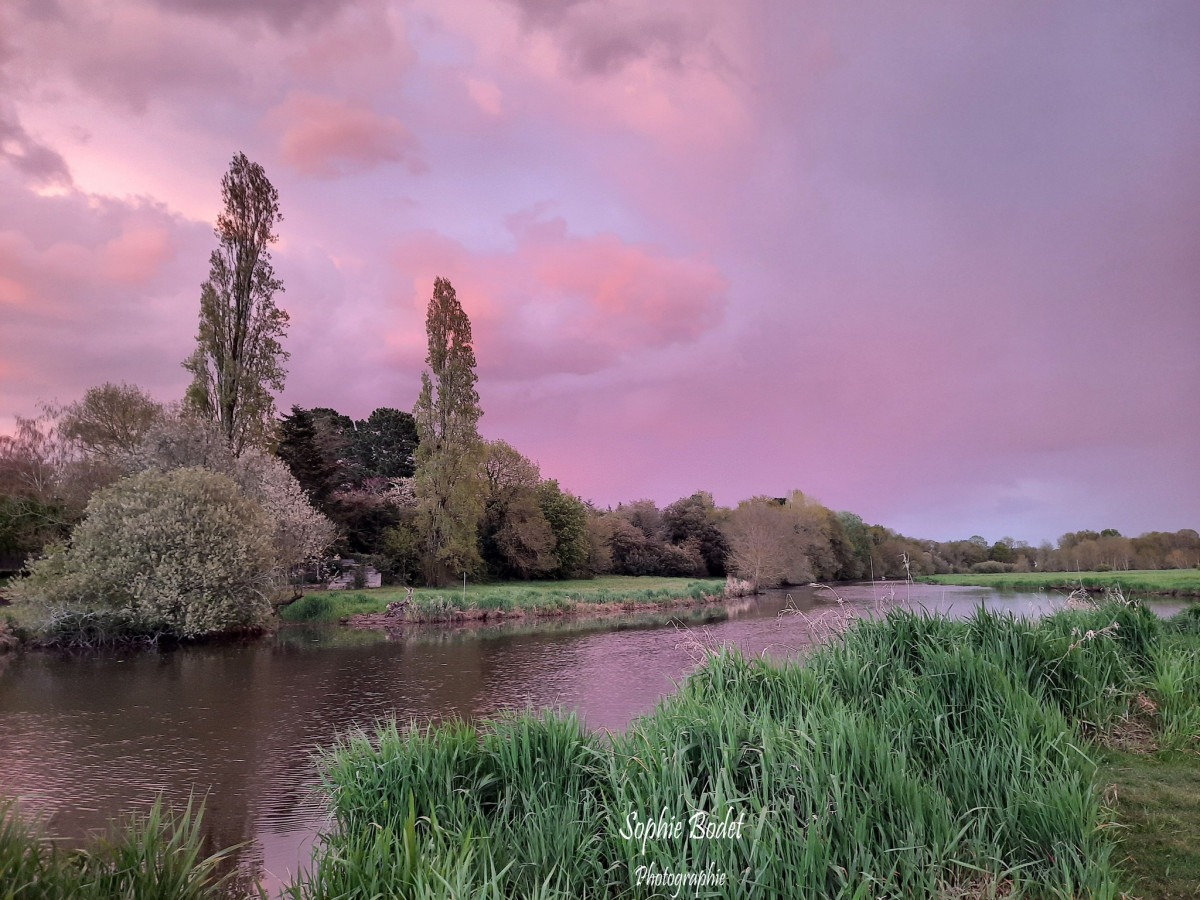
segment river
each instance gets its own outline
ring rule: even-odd
[[[1024,615],[1038,615],[1064,602],[1060,595],[1003,593],[981,588],[888,584],[837,587],[843,607],[828,589],[799,588],[678,615],[645,615],[619,620],[563,620],[532,626],[521,622],[477,628],[416,627],[394,635],[328,626],[288,626],[257,643],[190,647],[168,651],[66,657],[43,652],[0,656],[0,794],[18,796],[22,809],[46,817],[49,832],[73,839],[102,826],[114,815],[147,808],[159,793],[178,806],[193,793],[206,801],[206,828],[217,846],[246,843],[238,858],[241,874],[274,892],[308,857],[313,838],[326,822],[311,754],[348,729],[371,726],[379,717],[426,720],[455,716],[478,717],[516,706],[557,706],[578,711],[593,728],[619,729],[649,709],[697,662],[697,647],[731,643],[752,654],[793,655],[808,645],[827,617],[904,605],[965,616],[979,604]],[[1170,614],[1183,604],[1154,602],[1160,614]]]

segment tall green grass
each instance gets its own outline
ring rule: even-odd
[[[349,735],[320,760],[336,818],[309,870],[291,887],[294,898],[375,897],[446,896],[629,897],[671,896],[676,888],[638,885],[638,871],[710,873],[725,882],[683,892],[712,897],[929,897],[968,887],[979,897],[991,890],[1029,898],[1120,897],[1109,817],[1092,786],[1095,771],[1085,740],[1120,722],[1140,690],[1171,691],[1195,675],[1162,641],[1163,625],[1138,605],[1110,604],[1096,609],[1067,611],[1033,623],[981,610],[967,622],[902,611],[861,623],[799,663],[779,664],[726,650],[714,655],[654,711],[602,740],[569,714],[528,711],[485,723],[452,722],[438,727],[384,723],[373,733]],[[689,833],[696,816],[707,822],[741,822],[738,835],[701,841]],[[625,837],[649,819],[684,825],[643,842]],[[1162,703],[1163,721],[1185,722],[1188,713]]]
[[[1110,571],[1106,572],[1052,572],[936,575],[921,576],[916,580],[927,583],[955,585],[972,585],[1012,590],[1072,590],[1081,587],[1097,593],[1118,586],[1126,592],[1173,595],[1200,596],[1200,569],[1187,569]]]
[[[669,604],[724,596],[725,580],[708,579],[606,576],[589,580],[505,583],[469,585],[464,598],[463,588],[417,589],[405,618],[410,621],[446,621],[472,611],[511,613],[518,611],[536,614],[562,613],[597,604]],[[347,616],[363,613],[382,612],[389,602],[406,600],[406,589],[385,588],[366,591],[315,591],[281,609],[281,619],[297,622],[335,622]]]
[[[220,876],[217,869],[230,851],[203,856],[202,812],[190,803],[178,814],[167,810],[157,801],[146,815],[131,817],[113,826],[107,836],[93,841],[84,849],[66,851],[47,839],[36,824],[21,817],[11,801],[0,801],[0,900],[196,900],[220,900],[226,876]]]

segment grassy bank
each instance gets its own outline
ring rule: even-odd
[[[479,618],[517,614],[553,615],[580,610],[592,606],[613,604],[635,606],[665,604],[722,596],[725,588],[725,580],[652,577],[605,576],[586,580],[504,582],[493,584],[468,584],[465,595],[462,586],[439,589],[420,588],[415,591],[412,603],[400,621],[429,622],[452,620],[461,617]],[[281,610],[281,619],[296,622],[336,622],[350,616],[383,612],[389,602],[406,600],[406,588],[390,587],[374,589],[312,592]]]
[[[1109,750],[1101,753],[1096,783],[1114,805],[1120,833],[1116,859],[1125,873],[1132,895],[1147,900],[1193,900],[1200,895],[1200,754],[1189,752],[1132,753]]]
[[[1144,570],[1074,573],[1064,572],[936,575],[916,578],[925,584],[968,585],[1014,590],[1057,590],[1070,591],[1081,586],[1089,591],[1098,592],[1118,586],[1127,593],[1200,596],[1200,569],[1178,569],[1174,570]]]
[[[35,824],[20,817],[11,801],[0,800],[0,897],[4,900],[113,900],[118,897],[133,900],[221,900],[225,878],[217,872],[228,851],[204,857],[200,812],[189,806],[178,815],[167,811],[157,802],[145,816],[133,818],[113,827],[106,837],[92,840],[86,848],[66,851],[46,838]]]
[[[573,716],[527,712],[483,724],[451,723],[437,728],[382,726],[375,734],[349,737],[322,758],[336,819],[309,872],[292,887],[295,898],[395,896],[672,897],[679,875],[703,881],[702,895],[725,897],[880,897],[981,896],[1118,898],[1131,877],[1121,873],[1111,810],[1103,804],[1089,741],[1128,729],[1132,712],[1155,709],[1146,728],[1181,748],[1194,746],[1200,695],[1195,638],[1181,634],[1200,622],[1196,617],[1167,627],[1143,607],[1112,604],[1093,610],[1069,610],[1030,624],[982,611],[966,622],[901,612],[860,624],[798,664],[775,664],[726,651],[713,657],[654,711],[607,740],[589,732]]]

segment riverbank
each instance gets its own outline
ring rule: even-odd
[[[293,721],[307,724],[321,714],[330,684],[347,684],[337,698],[340,709],[366,696],[377,700],[351,717],[370,737],[324,730],[273,729],[269,745],[329,746],[323,760],[342,774],[329,783],[338,823],[306,860],[288,895],[299,900],[383,896],[649,897],[653,889],[633,883],[639,872],[727,878],[709,886],[714,896],[1088,896],[1116,900],[1124,889],[1145,900],[1186,898],[1188,849],[1199,846],[1196,733],[1200,728],[1200,606],[1165,622],[1134,607],[1069,610],[1037,622],[1015,622],[995,611],[964,621],[906,613],[854,626],[796,665],[723,651],[696,670],[650,714],[595,731],[594,707],[578,704],[593,728],[546,713],[494,713],[515,703],[579,703],[570,685],[585,682],[622,695],[646,680],[626,677],[652,645],[653,631],[622,631],[623,644],[547,642],[554,655],[513,653],[524,641],[500,643],[497,666],[479,665],[459,650],[480,644],[472,629],[408,629],[404,651],[378,658],[364,648],[320,666],[308,639],[341,639],[391,647],[394,641],[366,631],[312,627],[288,650],[259,651],[250,659],[221,650],[90,663],[86,678],[98,696],[119,699],[138,666],[174,690],[156,702],[137,689],[127,715],[143,710],[166,735],[187,724],[198,738],[225,727],[214,744],[225,755],[252,754],[262,738],[232,744],[288,697],[313,701]],[[500,687],[498,704],[463,705],[445,690],[466,680],[464,697],[516,670],[541,669],[527,687]],[[119,737],[89,729],[75,702],[69,714],[88,749]],[[191,777],[209,783],[219,776],[203,767],[217,754],[210,749],[184,764]],[[214,822],[213,846],[226,846],[249,835]],[[225,677],[237,702],[194,692]],[[282,874],[297,858],[267,853],[266,871]],[[391,709],[403,710],[401,726],[370,727]],[[53,763],[72,772],[87,767],[84,755]],[[409,732],[407,717],[443,725]],[[472,722],[447,721],[445,709],[458,707]],[[248,879],[229,897],[256,896]],[[38,659],[31,684],[40,684],[48,664]],[[430,697],[424,706],[404,705],[406,696]],[[281,764],[301,769],[302,751]],[[230,799],[210,794],[216,811]],[[696,823],[706,838],[690,839]]]
[[[415,589],[410,596],[407,588],[394,587],[359,590],[313,592],[280,610],[280,619],[289,622],[342,622],[356,628],[395,628],[406,624],[487,622],[511,619],[574,616],[602,616],[649,610],[703,605],[745,595],[750,586],[732,580],[618,576],[603,576],[586,580],[506,583],[470,585],[465,588]],[[389,614],[388,604],[404,604]]]
[[[437,896],[438,885],[452,885],[456,895],[642,897],[701,887],[720,897],[825,896],[1085,896],[1115,900],[1134,879],[1124,871],[1119,824],[1100,784],[1109,771],[1094,762],[1106,745],[1136,740],[1145,750],[1169,747],[1194,756],[1200,724],[1199,619],[1188,611],[1165,624],[1137,605],[1110,604],[1092,609],[1071,609],[1028,623],[982,610],[965,622],[904,612],[859,622],[799,663],[776,663],[727,650],[713,656],[653,712],[604,740],[571,715],[525,712],[484,723],[455,721],[434,728],[385,724],[374,733],[349,736],[322,757],[336,823],[317,848],[312,869],[291,888],[294,899],[368,895],[380,885],[408,885],[413,896]]]
[[[1068,592],[1081,588],[1090,593],[1102,593],[1107,589],[1118,587],[1126,593],[1147,594],[1166,596],[1200,597],[1200,569],[1176,569],[1172,570],[1139,570],[1100,572],[1058,572],[936,575],[915,577],[916,581],[928,584],[965,585],[1020,591],[1058,590]]]

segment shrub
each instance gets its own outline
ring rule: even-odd
[[[997,574],[1011,572],[1015,570],[1015,564],[992,561],[985,561],[973,564],[970,568],[971,573],[976,574]]]
[[[95,627],[96,637],[124,633],[188,638],[261,625],[271,612],[267,594],[277,560],[272,543],[272,525],[261,506],[244,495],[230,478],[201,468],[184,468],[165,473],[149,471],[127,478],[92,497],[84,520],[73,533],[71,544],[54,546],[47,556],[33,564],[30,577],[9,588],[16,599],[39,605],[48,615],[52,631],[57,621],[60,641],[70,642],[71,632]]]

